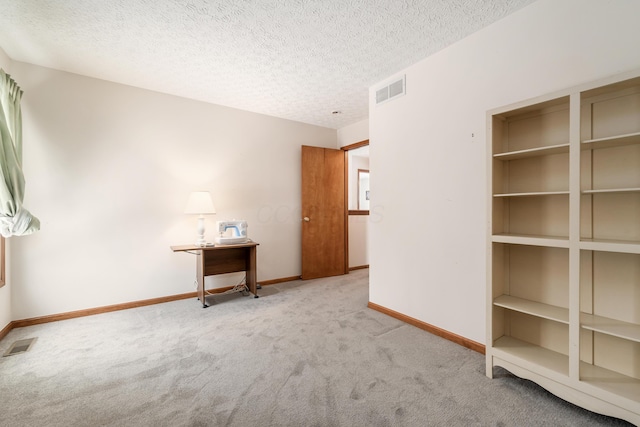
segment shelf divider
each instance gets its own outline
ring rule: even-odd
[[[608,252],[628,253],[635,254],[640,254],[640,242],[636,241],[611,240],[603,239],[581,239],[579,246],[581,250],[588,250]]]
[[[584,362],[580,362],[580,381],[629,400],[629,404],[635,406],[635,409],[630,409],[637,413],[640,411],[640,404],[637,397],[640,396],[640,380],[594,365],[589,364]]]
[[[528,363],[545,368],[558,374],[568,377],[569,371],[569,359],[566,355],[508,336],[503,336],[495,341],[493,348],[503,354],[496,354],[506,360],[516,358],[524,360]]]
[[[636,187],[634,188],[624,188],[608,189],[588,190],[584,190],[583,189],[582,194],[590,194],[611,193],[615,193],[636,192],[640,192],[640,187]]]
[[[580,313],[581,327],[585,329],[597,332],[640,343],[640,325],[595,315],[586,313]]]
[[[558,154],[569,153],[569,143],[561,144],[549,146],[513,151],[509,152],[497,153],[492,156],[496,159],[503,160],[513,160],[523,158],[541,156]]]
[[[569,309],[537,302],[508,295],[501,295],[494,300],[494,305],[515,311],[550,320],[565,324],[569,324]]]
[[[550,192],[534,192],[512,193],[501,193],[492,195],[495,197],[524,197],[541,196],[564,195],[569,195],[569,191],[552,191]]]
[[[582,142],[581,146],[583,150],[592,149],[610,148],[614,147],[638,144],[640,144],[640,132],[633,133],[613,136],[601,138],[586,140]]]
[[[556,236],[543,236],[529,235],[507,234],[494,234],[491,240],[495,243],[500,243],[517,244],[535,246],[539,246],[561,248],[569,248],[569,241],[568,237]]]

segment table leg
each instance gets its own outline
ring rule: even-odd
[[[200,250],[196,259],[197,266],[196,267],[197,293],[198,297],[202,304],[203,308],[209,307],[206,303],[205,294],[204,271],[205,257],[205,250]]]
[[[254,294],[254,298],[258,298],[257,289],[258,289],[257,278],[257,270],[256,253],[257,251],[255,246],[248,248],[246,265],[246,279],[250,292]]]

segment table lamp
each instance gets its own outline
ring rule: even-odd
[[[215,214],[216,212],[210,193],[207,191],[197,191],[190,194],[184,213],[187,214],[199,214],[197,226],[198,239],[195,244],[198,246],[206,246],[205,233],[205,220],[204,215]]]

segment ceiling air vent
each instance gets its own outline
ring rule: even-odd
[[[378,105],[385,102],[393,99],[406,93],[406,76],[403,75],[400,79],[396,80],[385,86],[376,90],[376,104]]]

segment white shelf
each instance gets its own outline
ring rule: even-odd
[[[494,305],[515,311],[550,320],[565,324],[569,324],[569,313],[568,309],[556,306],[541,303],[507,295],[501,295],[494,300]]]
[[[516,234],[494,234],[491,240],[495,243],[519,244],[524,245],[549,247],[564,248],[569,248],[569,241],[568,237],[550,236],[520,235]]]
[[[611,240],[599,239],[581,239],[579,246],[581,250],[588,250],[609,252],[640,254],[640,242],[634,241]]]
[[[585,190],[581,192],[584,194],[592,194],[613,193],[617,193],[636,192],[640,192],[640,187],[636,188],[627,188],[609,189],[589,190]]]
[[[492,377],[494,366],[502,366],[517,375],[534,381],[560,397],[594,412],[624,419],[640,427],[640,326],[637,271],[640,254],[640,217],[637,212],[640,193],[638,153],[640,146],[640,69],[632,75],[617,81],[610,80],[560,93],[489,112],[490,133],[487,149],[488,170],[487,199],[490,225],[487,291],[487,376]],[[579,308],[585,304],[594,308],[595,315],[581,312]]]
[[[557,154],[568,153],[569,151],[569,143],[563,144],[550,146],[527,149],[501,153],[497,153],[493,155],[494,158],[500,160],[512,160],[531,157],[551,155]]]
[[[581,321],[581,327],[585,329],[624,339],[640,343],[640,325],[585,313],[581,313],[580,317]]]
[[[640,380],[600,367],[583,362],[580,362],[580,380],[585,383],[627,399],[633,402],[636,407],[635,411],[638,412],[640,409],[640,405],[638,399],[640,395]]]
[[[515,358],[523,360],[527,363],[542,367],[568,377],[569,373],[569,365],[568,356],[539,346],[535,345],[507,336],[503,336],[494,342],[493,350],[503,354],[496,354],[506,360]]]
[[[515,193],[508,193],[494,194],[493,197],[522,197],[541,196],[564,195],[569,195],[569,191],[556,191],[554,192],[537,192]]]
[[[587,140],[583,141],[581,145],[583,150],[590,149],[594,149],[609,148],[630,145],[640,144],[640,132],[635,133],[626,134],[602,138]]]

